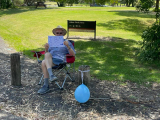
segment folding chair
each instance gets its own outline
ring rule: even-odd
[[[55,82],[60,89],[63,89],[65,83],[67,78],[69,78],[72,82],[75,81],[75,65],[74,60],[75,62],[75,56],[68,54],[66,54],[66,56],[64,60],[63,59],[63,63],[60,64],[52,67],[53,73],[55,76],[62,72],[63,70],[65,74],[65,77],[63,81],[62,80],[62,85],[60,86],[61,85],[57,82],[59,81],[55,81]],[[37,58],[38,63],[42,63],[42,60],[39,59],[41,56],[45,54],[45,51],[35,52],[37,51],[30,51],[35,53],[34,54],[33,56]],[[39,85],[41,85],[43,80],[44,75],[43,74],[38,84]],[[70,40],[67,40],[71,42],[74,47],[74,41]],[[73,76],[71,76],[71,75],[71,70],[72,68]],[[59,71],[56,73],[55,75],[55,71]]]

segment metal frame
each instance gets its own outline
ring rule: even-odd
[[[66,63],[62,63],[64,64],[63,67],[63,68],[58,69],[60,68],[53,69],[53,73],[56,73],[54,72],[58,70],[60,70],[55,74],[54,74],[55,76],[59,74],[60,72],[64,70],[65,74],[65,78],[61,86],[59,84],[56,80],[55,83],[60,89],[63,89],[65,83],[67,78],[71,78],[70,79],[73,83],[75,80],[75,65],[74,64],[76,63],[68,63],[70,64]],[[73,77],[73,79],[70,75],[71,64],[73,64],[73,75],[74,73]],[[43,74],[38,84],[39,85],[41,85],[43,80],[44,75]],[[69,67],[68,69],[65,67],[68,67],[67,65],[69,65]],[[59,66],[59,68],[61,64],[62,65],[61,63]]]

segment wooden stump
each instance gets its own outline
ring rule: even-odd
[[[91,80],[90,73],[89,69],[90,71],[90,66],[86,65],[82,65],[80,66],[79,67],[80,72],[79,70],[78,74],[78,83],[79,85],[82,84],[82,80],[81,75],[82,74],[81,71],[84,71],[83,74],[83,84],[84,84],[89,87],[89,86]],[[88,72],[84,72],[86,71],[88,71]]]
[[[15,53],[11,54],[11,60],[10,58],[11,64],[11,78],[12,76],[11,81],[11,85],[18,86],[22,85],[21,84],[21,72],[20,59],[20,55],[18,53]]]

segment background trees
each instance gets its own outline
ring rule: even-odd
[[[12,4],[11,0],[0,0],[0,9],[7,9],[12,6]]]
[[[136,7],[138,11],[146,12],[150,11],[148,10],[155,5],[155,11],[158,11],[159,9],[159,0],[139,0],[137,3]]]
[[[29,6],[33,5],[36,0],[24,0],[24,4],[28,6]]]
[[[20,5],[25,4],[23,5],[29,6],[34,5],[35,2],[40,2],[53,1],[58,3],[56,4],[60,7],[64,7],[65,5],[72,6],[74,4],[82,3],[91,4],[95,3],[99,4],[104,5],[107,3],[112,6],[117,5],[117,6],[121,4],[123,4],[128,7],[134,7],[136,5],[138,11],[147,11],[145,12],[149,11],[149,7],[150,9],[154,4],[155,2],[156,4],[156,8],[159,8],[159,0],[0,0],[0,8],[4,8],[3,9],[11,7],[12,4],[13,6],[15,2],[15,5]]]
[[[134,7],[136,2],[139,2],[136,0],[120,0],[119,2],[124,4],[125,3],[127,7],[131,7],[130,6]]]

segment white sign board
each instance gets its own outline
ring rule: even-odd
[[[49,47],[63,47],[66,46],[62,43],[64,42],[63,36],[48,36],[48,41]]]

